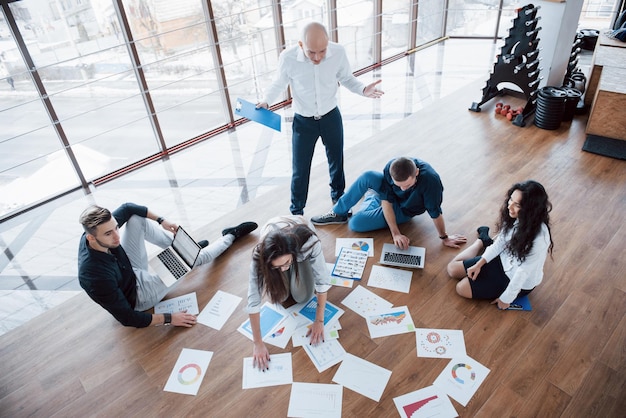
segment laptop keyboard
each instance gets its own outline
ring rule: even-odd
[[[160,259],[163,263],[174,276],[177,280],[178,279],[187,273],[188,269],[173,255],[172,251],[169,248],[158,254],[159,261]]]
[[[419,266],[421,262],[421,256],[416,255],[402,254],[398,253],[384,252],[384,261],[387,262],[398,263],[408,265]]]

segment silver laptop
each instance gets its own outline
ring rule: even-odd
[[[383,247],[380,260],[380,264],[400,267],[413,268],[423,268],[425,260],[425,248],[421,247],[410,246],[405,250],[398,248],[395,244],[385,243]]]
[[[179,226],[172,243],[169,247],[163,250],[149,261],[149,265],[154,271],[168,287],[172,285],[190,271],[194,264],[202,248],[197,243],[183,228]]]

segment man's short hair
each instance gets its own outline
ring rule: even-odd
[[[86,233],[91,235],[95,235],[97,227],[102,224],[108,222],[112,217],[111,212],[107,209],[96,205],[92,205],[83,211],[79,218],[79,221]]]
[[[402,182],[406,180],[415,174],[417,167],[413,160],[405,157],[399,157],[393,161],[390,167],[390,174],[394,181]]]

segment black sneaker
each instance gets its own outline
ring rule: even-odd
[[[204,248],[208,246],[209,245],[209,241],[207,240],[200,240],[202,241],[198,241],[197,243],[200,248]]]
[[[485,248],[493,244],[493,239],[490,238],[489,233],[489,227],[485,226],[482,226],[478,228],[477,227],[478,237],[482,242],[484,247]]]
[[[312,217],[311,220],[312,223],[317,225],[336,224],[342,224],[347,223],[348,219],[348,215],[343,215],[337,214],[332,210],[327,213],[323,215]]]
[[[258,228],[258,224],[254,222],[244,222],[234,227],[227,228],[222,231],[222,235],[232,234],[237,239],[243,237]]]

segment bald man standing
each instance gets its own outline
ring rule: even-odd
[[[283,51],[279,58],[277,76],[266,92],[264,99],[256,106],[266,108],[290,85],[293,98],[292,154],[291,206],[290,210],[293,215],[303,215],[308,193],[311,164],[317,139],[321,137],[324,145],[329,166],[331,197],[333,204],[343,195],[345,187],[345,178],[343,164],[343,128],[342,117],[337,105],[337,93],[340,84],[356,94],[377,99],[384,93],[375,87],[382,80],[366,85],[353,76],[345,50],[341,45],[330,41],[326,28],[321,23],[313,22],[305,26],[301,39],[297,45]]]

